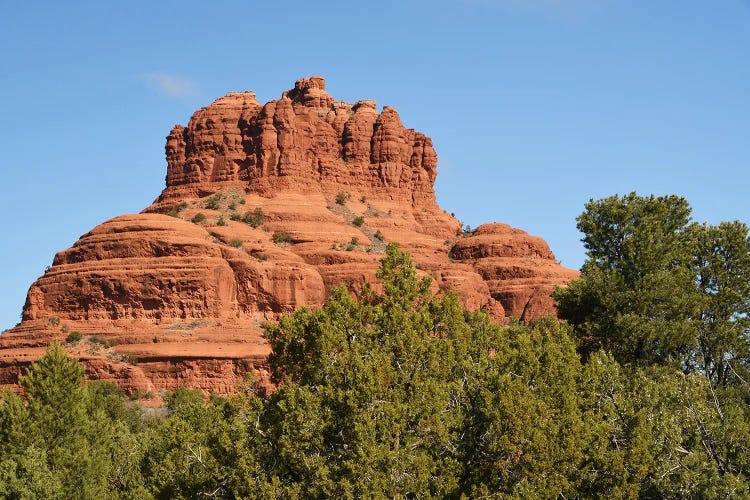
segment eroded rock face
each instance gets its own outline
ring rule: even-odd
[[[355,292],[365,283],[376,283],[375,273],[387,241],[396,241],[412,255],[421,273],[432,275],[434,291],[455,289],[467,309],[483,309],[502,322],[513,316],[525,320],[555,312],[550,295],[555,286],[565,284],[578,273],[559,266],[545,241],[504,224],[486,224],[467,234],[460,232],[460,223],[437,206],[433,186],[437,173],[437,155],[428,136],[404,127],[396,110],[387,106],[379,112],[375,101],[342,102],[330,97],[320,76],[301,79],[278,100],[261,105],[253,92],[232,92],[195,113],[186,127],[175,125],[166,142],[167,173],[165,190],[142,214],[121,216],[99,225],[68,249],[57,254],[51,267],[30,287],[21,325],[0,336],[0,384],[13,383],[23,368],[39,356],[50,341],[68,339],[71,332],[80,332],[80,341],[67,340],[68,348],[86,364],[88,376],[114,381],[134,391],[158,393],[183,385],[225,395],[235,390],[243,372],[254,371],[257,380],[267,380],[265,361],[269,349],[262,337],[262,324],[302,305],[321,306],[333,285],[345,284]]]
[[[296,81],[294,89],[283,92],[282,98],[260,105],[252,92],[232,92],[193,114],[187,128],[177,124],[167,138],[167,187],[149,210],[165,212],[184,199],[203,196],[232,187],[272,196],[284,191],[302,193],[317,192],[332,196],[342,189],[354,196],[397,201],[402,208],[415,212],[426,210],[435,212],[439,219],[419,228],[423,232],[444,237],[453,236],[458,228],[458,222],[437,208],[433,186],[437,172],[437,157],[430,138],[404,126],[396,110],[386,105],[380,114],[374,101],[363,100],[353,104],[335,100],[326,92],[323,77],[312,77]]]
[[[324,299],[323,281],[316,269],[305,263],[294,254],[278,248],[274,262],[260,261],[241,249],[221,242],[221,233],[181,219],[158,214],[121,215],[104,223],[82,237],[70,248],[57,254],[50,269],[32,285],[24,310],[23,320],[43,319],[53,316],[60,320],[82,321],[103,320],[149,320],[161,323],[190,319],[211,319],[238,318],[257,313],[292,311],[300,302],[320,306]],[[261,247],[273,245],[269,235],[262,231],[255,231],[255,243]]]
[[[551,294],[555,286],[564,284],[578,276],[578,272],[563,267],[556,263],[555,257],[544,240],[519,229],[513,228],[505,224],[494,223],[480,226],[464,238],[457,241],[450,251],[450,257],[469,263],[487,285],[491,297],[502,304],[505,315],[527,320],[555,312]]]

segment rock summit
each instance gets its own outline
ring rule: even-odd
[[[143,213],[116,217],[97,226],[55,257],[52,265],[30,286],[20,325],[0,335],[0,384],[14,384],[25,367],[43,354],[46,344],[60,340],[85,364],[88,377],[114,381],[133,394],[154,394],[184,386],[220,394],[232,393],[244,375],[252,370],[257,380],[268,380],[265,360],[270,350],[262,337],[262,324],[303,305],[319,307],[333,286],[344,284],[356,293],[364,283],[378,284],[375,274],[386,244],[395,241],[411,254],[420,272],[432,276],[435,291],[455,290],[467,309],[483,309],[501,322],[513,317],[525,320],[555,312],[550,292],[578,274],[559,265],[544,240],[504,224],[492,223],[464,233],[458,220],[438,207],[433,187],[437,173],[437,156],[430,137],[404,126],[396,110],[365,99],[351,104],[331,97],[321,76],[300,79],[278,99],[261,105],[253,92],[232,92],[194,113],[187,126],[176,125],[166,139],[166,188]]]

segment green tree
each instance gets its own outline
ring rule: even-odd
[[[112,497],[145,498],[139,468],[138,450],[144,443],[136,434],[140,417],[125,408],[122,396],[104,384],[96,383],[88,387],[83,384],[83,369],[76,360],[69,358],[60,344],[51,344],[44,355],[18,380],[25,391],[22,397],[5,392],[0,403],[0,495],[11,498],[108,498]]]
[[[693,265],[698,291],[702,299],[698,327],[697,349],[691,363],[706,374],[708,378],[720,385],[749,382],[750,330],[750,240],[746,223],[736,222],[723,222],[717,226],[695,225],[691,228],[691,235],[695,244],[693,255]]]
[[[560,317],[573,324],[584,355],[602,347],[611,351],[621,363],[634,362],[644,365],[672,362],[686,371],[699,370],[715,384],[723,385],[746,380],[750,347],[750,244],[747,225],[735,221],[714,226],[691,223],[689,206],[686,200],[675,196],[657,197],[641,197],[633,193],[623,197],[615,196],[587,203],[585,212],[578,217],[578,228],[583,234],[588,257],[581,270],[581,277],[555,292]]]
[[[582,363],[575,341],[579,328],[548,317],[528,324],[499,325],[482,312],[466,312],[455,293],[431,294],[429,278],[421,278],[408,254],[389,244],[379,270],[383,294],[366,287],[355,296],[339,286],[320,310],[301,308],[265,330],[273,352],[268,362],[276,389],[268,395],[249,379],[233,397],[221,398],[182,388],[166,395],[164,412],[147,412],[125,399],[122,389],[104,382],[83,383],[83,369],[56,344],[22,377],[23,395],[5,391],[0,398],[0,498],[282,498],[437,497],[460,498],[724,498],[750,495],[750,399],[744,377],[745,285],[738,280],[746,266],[747,227],[736,222],[717,227],[688,225],[679,244],[691,251],[659,265],[685,266],[692,274],[695,344],[692,355],[670,364],[655,356],[644,362],[623,349],[590,350]],[[661,268],[635,262],[629,265],[634,276],[661,273]],[[667,243],[622,241],[622,248],[660,245],[667,252]],[[600,345],[615,346],[614,340],[602,335]],[[583,273],[590,291],[598,283]],[[675,304],[654,306],[657,311],[674,309]],[[626,269],[624,262],[609,269]],[[620,364],[618,356],[634,362]],[[656,293],[651,300],[666,300]]]
[[[747,495],[750,487],[746,470],[750,441],[748,406],[741,399],[726,393],[719,393],[716,400],[706,378],[700,373],[687,374],[673,367],[655,365],[646,368],[621,366],[610,355],[601,351],[593,354],[586,364],[580,380],[583,412],[590,437],[583,452],[585,458],[579,466],[577,493],[584,497],[647,498],[724,498]]]
[[[88,418],[86,404],[87,395],[83,383],[83,368],[76,360],[69,358],[61,344],[54,343],[49,346],[45,355],[32,365],[26,374],[20,377],[19,384],[23,387],[29,415],[27,426],[30,447],[42,450],[45,454],[50,470],[57,473],[58,481],[62,484],[61,493],[65,496],[75,492],[92,496],[102,495],[106,489],[106,481],[108,460],[101,445],[105,438],[97,424]]]
[[[261,474],[255,456],[257,446],[249,440],[246,424],[257,421],[261,399],[249,394],[239,394],[229,399],[215,397],[207,402],[200,391],[181,388],[166,396],[168,417],[151,421],[151,440],[142,460],[145,479],[151,493],[157,498],[198,498],[204,496],[225,498],[248,497],[259,497],[258,478]]]
[[[51,447],[57,446],[76,433],[85,425],[85,391],[83,385],[83,368],[77,361],[68,357],[66,352],[60,344],[54,343],[48,349],[46,355],[33,364],[27,373],[19,378],[19,384],[24,388],[29,411],[33,416],[33,432],[44,437]]]
[[[589,202],[578,221],[588,256],[579,279],[555,293],[560,315],[572,325],[581,351],[586,355],[581,389],[582,409],[591,433],[578,478],[578,491],[584,495],[711,498],[748,494],[747,461],[750,442],[748,400],[750,389],[747,383],[750,298],[750,246],[747,225],[735,221],[714,226],[691,223],[688,202],[678,197],[641,197],[633,194]]]
[[[557,498],[574,496],[576,492],[576,474],[588,441],[589,425],[583,420],[578,384],[582,367],[567,327],[547,318],[530,325],[514,325],[501,331],[501,336],[496,339],[490,355],[478,357],[474,365],[475,373],[466,379],[467,389],[464,394],[467,410],[459,443],[464,450],[462,492],[474,497],[499,496],[510,498]]]
[[[358,302],[342,287],[333,290],[330,300],[317,312],[304,308],[282,319],[279,325],[268,325],[266,334],[273,350],[269,360],[274,380],[283,384],[271,397],[261,421],[268,448],[276,459],[273,475],[286,491],[314,497],[340,497],[363,496],[376,492],[395,497],[410,495],[443,495],[457,488],[456,477],[461,466],[451,448],[452,433],[461,410],[449,402],[458,382],[451,373],[455,365],[450,345],[455,335],[463,334],[463,312],[454,295],[432,302],[429,293],[429,279],[418,279],[412,260],[395,245],[389,245],[378,276],[383,280],[384,296],[378,296],[370,290],[363,292],[364,299]]]
[[[502,494],[513,496],[553,497],[574,492],[573,476],[586,442],[576,385],[581,366],[567,328],[551,320],[504,329],[483,313],[465,313],[455,293],[432,296],[429,278],[420,278],[409,255],[390,244],[377,274],[384,284],[382,296],[366,288],[357,301],[343,287],[334,290],[329,301],[318,312],[303,308],[266,329],[273,352],[269,359],[274,380],[282,385],[268,400],[258,430],[266,447],[264,462],[271,464],[269,482],[288,494],[309,497],[360,497],[364,496],[419,497]]]
[[[583,241],[588,257],[581,271],[581,278],[555,292],[559,315],[573,325],[585,353],[603,347],[612,351],[620,362],[636,361],[647,364],[682,359],[689,350],[695,347],[696,329],[693,321],[699,310],[694,275],[690,268],[690,247],[685,235],[690,222],[690,208],[685,199],[674,196],[662,197],[641,197],[633,193],[623,197],[615,196],[586,203],[586,211],[577,218],[578,228],[584,235]]]

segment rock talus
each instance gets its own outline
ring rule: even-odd
[[[30,286],[20,325],[0,335],[0,384],[14,384],[19,374],[53,341],[60,341],[86,365],[88,377],[114,381],[132,392],[156,395],[183,385],[219,394],[230,394],[249,372],[262,382],[269,380],[265,362],[269,349],[262,336],[262,325],[301,305],[320,306],[333,286],[344,284],[354,291],[367,282],[372,283],[386,244],[394,240],[411,253],[421,273],[432,275],[435,291],[455,290],[468,309],[483,309],[501,322],[513,317],[525,320],[556,312],[549,293],[578,274],[559,265],[544,240],[504,224],[486,224],[465,234],[459,221],[438,207],[433,187],[437,174],[437,156],[430,137],[404,126],[396,110],[367,99],[347,104],[328,95],[324,79],[316,76],[299,80],[278,99],[261,105],[253,92],[232,92],[194,113],[187,126],[176,125],[166,138],[166,188],[141,214],[119,216],[96,227],[54,258],[53,264]]]

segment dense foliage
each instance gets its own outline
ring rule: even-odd
[[[615,196],[587,203],[585,212],[578,218],[578,229],[583,232],[588,258],[583,267],[581,279],[556,292],[561,317],[573,325],[584,354],[600,348],[609,349],[621,363],[654,364],[672,364],[688,373],[701,372],[713,383],[721,386],[744,385],[750,380],[750,241],[747,224],[739,222],[724,222],[717,226],[691,224],[689,205],[685,199],[677,197],[642,197],[632,194],[622,197]]]
[[[273,352],[268,361],[277,390],[267,394],[249,379],[240,393],[225,399],[182,389],[167,395],[165,412],[149,412],[127,402],[115,386],[97,382],[83,384],[82,368],[56,344],[22,377],[23,397],[6,391],[0,403],[0,498],[260,498],[459,497],[542,498],[639,497],[706,498],[750,495],[750,395],[747,384],[748,239],[745,225],[696,226],[689,223],[689,206],[680,198],[641,198],[633,196],[591,202],[579,220],[590,255],[580,279],[556,294],[569,325],[549,318],[529,324],[498,325],[482,312],[465,312],[455,294],[432,295],[428,278],[420,278],[409,256],[390,244],[378,274],[384,285],[382,294],[367,287],[356,298],[340,287],[319,311],[302,308],[266,329]]]

